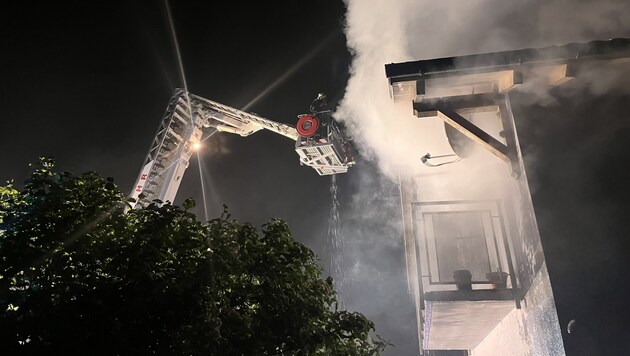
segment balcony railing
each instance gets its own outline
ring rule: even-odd
[[[510,237],[507,231],[501,201],[495,200],[484,200],[480,201],[456,201],[416,202],[412,203],[412,213],[414,232],[416,240],[421,292],[422,299],[445,300],[475,300],[479,298],[483,300],[514,298],[519,309],[518,283],[513,262],[514,253]]]

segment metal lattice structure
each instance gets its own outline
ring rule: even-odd
[[[170,101],[148,153],[131,196],[136,202],[136,207],[144,206],[155,200],[165,202],[174,200],[182,178],[194,150],[193,145],[200,142],[203,128],[208,123],[200,117],[192,115],[190,99],[186,92],[180,89],[176,91]]]
[[[296,142],[295,148],[300,158],[300,163],[312,167],[317,171],[319,175],[329,175],[342,173],[346,173],[351,166],[355,164],[354,160],[351,154],[349,145],[345,137],[330,116],[330,112],[326,111],[318,113],[320,118],[323,122],[321,135],[314,137],[307,137],[299,136]]]
[[[233,133],[245,137],[250,135],[260,130],[265,129],[277,133],[293,140],[297,140],[298,134],[294,127],[269,120],[254,114],[245,112],[201,97],[191,94],[189,94],[194,114],[208,121],[210,126],[216,127],[217,131]]]
[[[346,172],[355,162],[350,152],[349,143],[330,116],[330,111],[314,113],[323,122],[321,131],[312,137],[301,137],[295,127],[277,122],[218,103],[190,93],[182,89],[177,89],[170,100],[142,168],[131,196],[136,203],[135,207],[145,206],[155,200],[162,202],[173,202],[185,171],[196,145],[200,144],[204,128],[213,128],[218,131],[231,133],[246,137],[258,131],[265,129],[281,135],[295,141],[295,149],[300,157],[300,164],[314,168],[319,175],[328,175]]]

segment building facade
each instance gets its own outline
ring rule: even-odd
[[[630,55],[630,42],[627,38],[542,48],[390,64],[385,66],[392,100],[413,107],[409,120],[416,120],[418,144],[427,152],[419,158],[421,169],[400,177],[408,287],[415,302],[421,353],[431,355],[565,355],[554,298],[518,136],[517,123],[511,108],[510,93],[520,88],[543,91],[559,86],[591,67],[627,59]]]

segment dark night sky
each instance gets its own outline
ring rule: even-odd
[[[55,156],[60,168],[77,174],[91,170],[114,178],[123,191],[130,191],[174,87],[183,86],[163,2],[67,2],[41,5],[19,4],[0,15],[1,42],[0,89],[0,181],[24,179],[39,155]],[[630,295],[629,262],[629,190],[630,96],[627,90],[602,93],[583,92],[583,102],[558,92],[555,103],[514,105],[515,117],[523,119],[522,138],[540,227],[568,355],[615,355],[630,348],[626,335],[630,335],[628,299]],[[248,109],[274,121],[294,124],[296,115],[304,113],[318,92],[326,92],[333,103],[343,97],[351,56],[347,51],[343,29],[344,4],[340,1],[307,1],[223,2],[219,8],[190,1],[173,1],[171,7],[188,88],[193,93],[240,109],[303,59],[304,64]],[[218,134],[212,137],[203,152],[210,217],[216,217],[225,203],[235,219],[260,225],[273,216],[287,220],[297,238],[321,256],[324,267],[328,260],[326,233],[330,205],[329,178],[318,176],[312,169],[300,166],[291,140],[263,130],[247,138]],[[353,258],[372,264],[373,280],[349,280],[348,305],[375,320],[378,332],[397,346],[390,355],[412,355],[416,349],[414,309],[407,294],[402,243],[368,245],[382,236],[398,236],[396,214],[390,223],[361,228],[375,239],[349,243],[346,265],[354,265]],[[376,175],[373,164],[360,160],[358,167],[339,177],[342,221],[346,232],[359,227],[361,208],[388,206],[397,201],[397,187]],[[197,160],[193,158],[176,199],[196,198],[198,216],[204,216]],[[356,193],[361,186],[385,194],[368,197]],[[577,321],[575,334],[566,335],[566,323],[574,317]]]
[[[164,3],[160,0],[151,3],[100,1],[95,5],[77,1],[34,6],[16,4],[16,10],[3,12],[1,16],[2,45],[1,86],[0,181],[11,179],[21,182],[29,172],[28,165],[42,155],[55,157],[60,168],[77,174],[90,170],[113,178],[124,192],[131,190],[174,87],[183,87]],[[223,2],[219,8],[190,1],[172,1],[170,5],[179,43],[187,85],[191,93],[237,108],[243,107],[280,78],[287,77],[247,110],[275,121],[294,124],[298,114],[305,113],[318,92],[325,92],[333,106],[343,95],[351,57],[346,47],[343,25],[345,8],[343,1],[312,1]],[[330,208],[329,177],[321,177],[311,168],[299,165],[293,142],[279,135],[264,130],[246,138],[224,134],[215,134],[202,150],[209,218],[218,217],[226,203],[233,218],[259,226],[272,217],[286,219],[297,239],[313,249],[327,269],[330,255],[326,236]],[[379,276],[371,280],[356,281],[346,297],[350,309],[360,311],[376,322],[378,333],[395,344],[390,354],[412,355],[417,348],[413,307],[407,293],[398,219],[393,232],[382,225],[372,234],[385,234],[398,243],[378,247],[360,241],[349,245],[348,260],[357,254],[370,259]],[[366,162],[339,178],[342,221],[345,208],[350,204],[361,205],[397,202],[397,187],[378,178],[374,166]],[[196,199],[198,216],[204,216],[197,158],[193,158],[178,193],[175,204],[190,196]],[[389,197],[373,199],[353,198],[358,180],[369,187],[390,192]],[[361,219],[348,213],[344,229],[348,230]],[[391,257],[386,260],[378,259],[376,254]]]
[[[4,12],[2,22],[3,41],[2,90],[2,161],[1,180],[15,178],[19,181],[28,171],[27,163],[36,161],[39,155],[55,156],[61,168],[77,173],[93,170],[114,178],[125,192],[132,186],[173,89],[182,85],[164,6],[159,0],[151,5],[122,2],[100,2],[100,7],[80,2],[33,7],[20,6],[16,12]],[[208,5],[201,7],[190,2],[177,2],[171,5],[189,90],[198,95],[239,108],[249,102],[319,44],[325,42],[314,56],[249,110],[276,121],[293,124],[297,115],[305,112],[317,92],[325,92],[334,100],[342,96],[349,59],[342,31],[343,3],[314,2],[298,6],[288,1],[283,6],[266,3],[224,5],[220,11]],[[327,202],[328,179],[321,179],[309,168],[299,166],[292,142],[281,136],[264,131],[245,139],[237,136],[215,135],[207,146],[204,161],[218,195],[219,207],[212,206],[213,215],[220,211],[220,204],[225,202],[239,219],[260,223],[270,215],[288,217],[300,205],[310,212],[312,225],[328,212],[317,205]],[[201,196],[197,164],[194,158],[178,197]],[[279,204],[280,199],[269,199],[275,190],[293,198]]]
[[[627,304],[630,293],[630,281],[625,277],[630,266],[630,186],[630,115],[630,96],[628,90],[613,89],[604,93],[594,93],[577,82],[553,92],[556,102],[550,105],[525,105],[515,110],[515,116],[522,118],[520,136],[529,170],[528,175],[559,316],[567,355],[623,355],[630,349],[630,342],[627,337],[630,333],[630,309]],[[567,324],[572,318],[576,320],[575,331],[569,335],[566,330]],[[620,75],[630,76],[630,70],[625,69]],[[587,100],[575,100],[576,96]]]

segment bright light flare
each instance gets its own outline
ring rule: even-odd
[[[193,151],[199,151],[202,146],[203,145],[199,142],[194,142],[191,147]]]
[[[253,99],[243,107],[241,109],[242,111],[246,111],[264,97],[268,94],[274,89],[283,83],[293,74],[300,69],[325,47],[334,37],[336,33],[331,32],[327,37],[323,38],[321,42],[314,47],[277,79],[269,85],[259,94]]]

